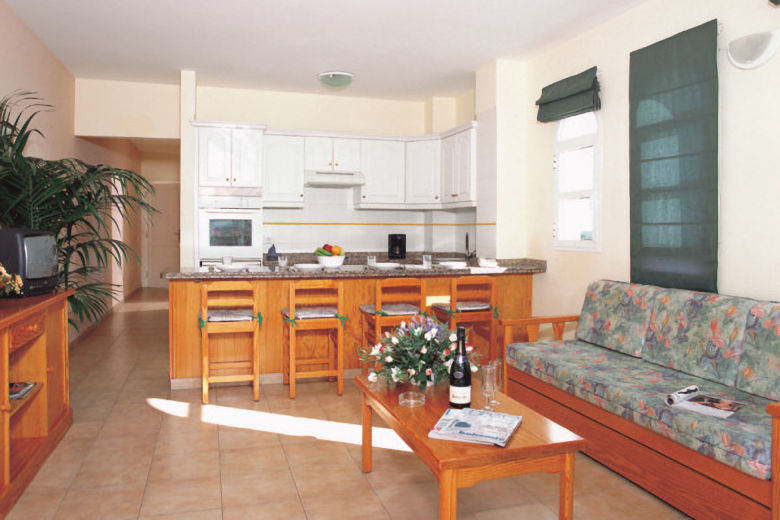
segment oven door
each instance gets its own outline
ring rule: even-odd
[[[260,258],[262,254],[262,209],[218,209],[200,208],[199,213],[198,233],[199,255],[201,259],[207,258],[214,259],[229,256],[236,258]]]

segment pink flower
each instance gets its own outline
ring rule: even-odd
[[[426,374],[426,375],[430,376],[432,374],[432,370],[431,368],[427,368],[425,372]]]
[[[448,348],[443,351],[444,356],[448,356],[450,353],[451,352],[449,348]]]

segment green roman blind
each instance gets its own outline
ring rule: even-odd
[[[630,179],[631,281],[662,286],[717,292],[718,190],[718,76],[716,60],[717,46],[717,21],[713,20],[630,54]]]
[[[598,67],[593,67],[583,72],[558,81],[543,88],[541,96],[536,102],[538,109],[537,120],[541,122],[548,122],[555,121],[583,113],[598,110],[601,106],[599,95],[600,88],[596,75]]]

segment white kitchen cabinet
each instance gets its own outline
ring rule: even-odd
[[[299,136],[265,135],[263,142],[263,166],[262,170],[263,184],[263,200],[266,207],[303,207],[304,167],[304,138]]]
[[[365,179],[365,184],[359,187],[357,198],[358,205],[367,204],[404,204],[405,196],[404,180],[405,174],[405,151],[404,142],[400,141],[366,139],[361,141],[360,155],[361,159],[360,170],[363,174]]]
[[[257,129],[235,128],[216,126],[202,126],[197,129],[199,186],[216,187],[243,187],[260,188],[262,184],[261,172],[262,168],[262,151],[263,131]]]
[[[471,127],[465,130],[443,137],[441,144],[442,203],[447,204],[456,204],[460,206],[466,203],[475,203],[476,199],[476,129]]]
[[[405,203],[412,204],[436,205],[441,203],[441,142],[438,138],[428,140],[412,141],[406,142],[405,171]]]
[[[357,139],[332,138],[327,137],[305,137],[305,170],[356,172],[360,169],[361,140]]]

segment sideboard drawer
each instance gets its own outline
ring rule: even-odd
[[[45,313],[39,313],[18,323],[10,328],[9,335],[9,352],[15,351],[43,334],[45,330],[45,323],[46,317]]]

